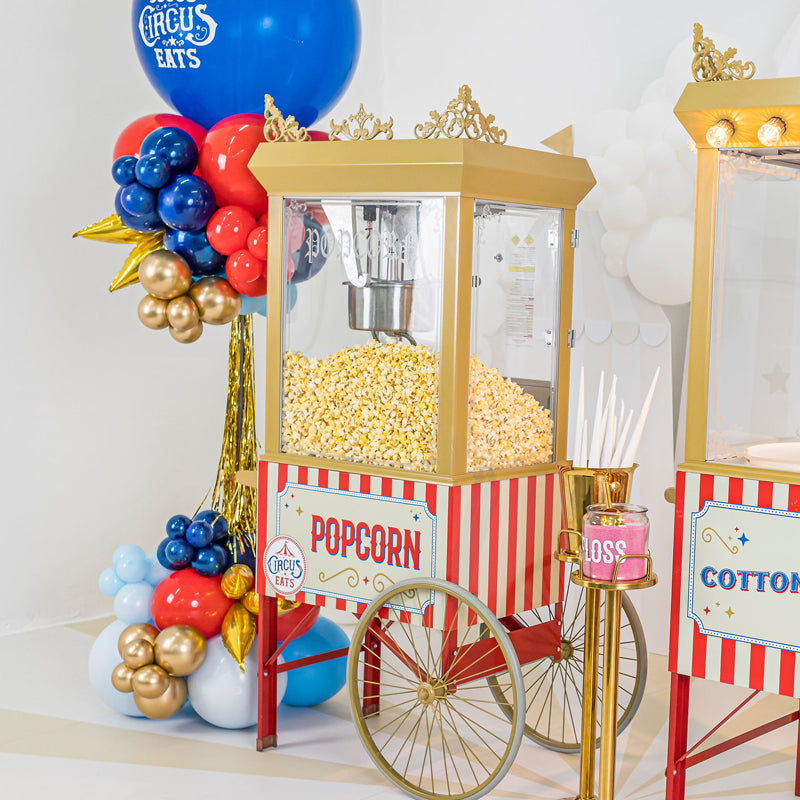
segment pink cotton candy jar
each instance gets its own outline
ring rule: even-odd
[[[617,581],[633,581],[643,579],[647,573],[647,560],[643,558],[622,557],[648,553],[648,543],[649,521],[644,507],[627,504],[589,505],[583,518],[582,571],[585,578],[606,582]],[[615,578],[613,573],[618,562],[619,566]]]

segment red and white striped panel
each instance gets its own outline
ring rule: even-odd
[[[556,602],[562,595],[560,563],[554,557],[557,535],[561,525],[561,497],[557,474],[549,474],[451,487],[446,578],[466,588],[484,602],[496,616],[501,617]]]
[[[792,697],[800,697],[800,656],[792,651],[701,634],[695,622],[687,615],[689,568],[689,539],[691,532],[691,514],[700,510],[706,500],[800,512],[800,486],[704,474],[677,472],[673,563],[669,671]]]
[[[391,479],[260,461],[258,479],[258,512],[257,563],[261,564],[266,543],[277,534],[266,523],[276,518],[276,497],[288,481],[305,485],[325,487],[376,495],[426,501],[429,511],[437,517],[437,575],[466,588],[485,603],[499,617],[554,603],[563,595],[563,571],[554,556],[558,531],[561,526],[562,504],[557,473],[452,487],[418,481]],[[302,592],[294,596],[296,600],[358,613],[364,610],[364,603]],[[260,594],[274,594],[261,568],[257,572],[257,588]]]

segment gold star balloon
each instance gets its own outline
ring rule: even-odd
[[[103,242],[127,244],[133,244],[134,246],[124,263],[122,268],[114,278],[109,287],[110,293],[139,281],[138,271],[141,261],[151,253],[163,248],[164,231],[146,232],[136,232],[125,225],[117,214],[113,214],[108,217],[85,227],[73,234],[73,238],[80,237]]]

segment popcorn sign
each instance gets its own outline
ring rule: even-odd
[[[202,63],[197,49],[209,45],[215,38],[217,23],[208,11],[208,3],[199,3],[194,0],[165,0],[145,5],[140,12],[137,26],[143,45],[153,51],[158,67],[166,69],[198,69]]]
[[[800,628],[792,623],[800,606],[800,575],[795,568],[800,564],[800,538],[797,534],[800,514],[790,511],[706,500],[702,510],[691,515],[687,616],[695,620],[701,634],[800,652]]]
[[[412,578],[434,577],[436,573],[436,517],[430,513],[424,501],[391,497],[288,482],[276,496],[277,536],[269,541],[264,556],[265,573],[273,589],[282,596],[295,594],[301,585],[306,594],[312,593],[338,599],[367,603],[391,584]],[[284,545],[288,540],[303,557],[304,576],[298,586],[291,582],[293,549],[284,557]],[[281,580],[290,580],[286,586],[272,580],[271,574],[277,566],[285,567]]]

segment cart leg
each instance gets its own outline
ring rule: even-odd
[[[581,739],[580,786],[579,800],[594,800],[595,752],[597,707],[596,703],[599,627],[599,611],[600,589],[585,589],[584,659],[583,678],[583,707],[581,725]]]
[[[267,670],[265,666],[277,649],[277,628],[278,608],[277,599],[273,597],[261,596],[259,604],[258,633],[259,631],[258,654],[259,673],[258,678],[258,717],[256,746],[258,751],[277,746],[277,663],[272,664]]]
[[[673,673],[671,677],[670,708],[666,781],[666,800],[684,800],[685,792],[686,761],[680,758],[686,753],[688,737],[688,716],[690,677],[682,674]]]
[[[796,767],[795,784],[794,795],[800,797],[800,720],[798,720],[797,752],[796,753]]]
[[[381,641],[375,633],[381,623],[377,620],[373,620],[366,633],[363,647],[365,651],[364,659],[363,692],[362,710],[365,717],[380,712],[380,677]]]

